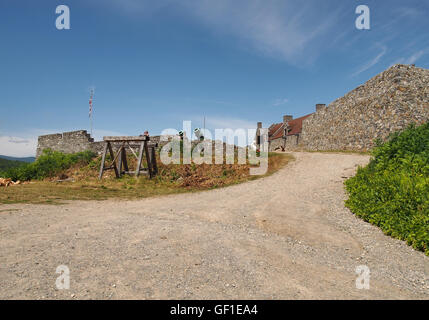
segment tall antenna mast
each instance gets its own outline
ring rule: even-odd
[[[90,128],[90,133],[92,137],[93,131],[93,119],[92,115],[93,111],[93,104],[94,92],[94,88],[91,88],[90,94],[89,105],[89,110]]]

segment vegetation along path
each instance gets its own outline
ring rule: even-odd
[[[324,153],[294,153],[296,160],[271,176],[242,184],[200,193],[190,193],[151,198],[141,200],[75,201],[62,205],[9,204],[0,206],[0,298],[83,298],[201,299],[218,298],[280,299],[311,298],[319,299],[336,298],[429,298],[429,258],[400,241],[386,236],[377,228],[357,218],[345,207],[344,179],[354,174],[357,166],[366,164],[370,158],[364,155]],[[55,272],[58,265],[66,265],[70,271],[70,290],[56,290],[55,281],[58,276]],[[365,265],[370,269],[370,290],[356,288],[356,266]]]

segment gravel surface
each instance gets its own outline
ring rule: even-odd
[[[360,154],[294,153],[296,160],[272,176],[227,188],[198,193],[167,196],[134,201],[76,201],[61,205],[1,205],[0,210],[0,298],[9,299],[279,299],[429,299],[429,258],[400,241],[387,237],[377,228],[357,218],[344,207],[345,195],[343,185],[344,178],[354,174],[357,166],[366,164],[369,158]],[[356,289],[356,266],[365,265],[370,268],[370,290]],[[64,264],[70,269],[70,290],[56,289],[56,267]]]

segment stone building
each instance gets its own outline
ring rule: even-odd
[[[287,115],[283,116],[283,122],[279,123],[272,124],[268,129],[269,147],[269,151],[284,150],[290,150],[294,149],[298,147],[302,130],[302,124],[304,119],[308,118],[312,114],[295,119],[294,120],[292,115]]]
[[[271,124],[268,128],[268,134],[269,152],[280,150],[284,151],[287,150],[295,150],[299,148],[300,144],[300,138],[302,131],[303,121],[313,114],[309,114],[295,119],[294,120],[292,115],[283,115],[283,122]],[[326,106],[323,104],[316,104],[316,112],[325,108]],[[258,121],[258,128],[262,128],[262,123]]]

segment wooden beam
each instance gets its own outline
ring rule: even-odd
[[[119,152],[118,163],[118,168],[119,176],[123,175],[122,174],[122,165],[123,155],[122,157],[123,153],[123,146],[121,146],[118,151]]]
[[[149,141],[149,137],[147,136],[104,136],[103,139],[104,141],[113,142],[117,142],[134,141]]]
[[[149,176],[151,179],[153,176],[153,172],[151,160],[151,156],[150,156],[148,147],[146,142],[144,142],[144,148],[146,159],[147,164],[148,168]]]
[[[129,142],[128,147],[136,148],[139,148],[140,147],[140,143],[130,143]],[[147,142],[148,144],[149,149],[151,147],[157,147],[158,145],[157,143],[151,142]]]
[[[143,155],[145,147],[144,147],[146,143],[145,141],[142,141],[140,147],[140,151],[137,163],[136,171],[135,173],[136,177],[138,177],[140,173],[140,171],[142,160]]]
[[[156,152],[155,147],[151,147],[151,162],[154,175],[156,175],[158,172],[158,170],[156,158]]]
[[[131,175],[135,175],[136,173],[136,171],[126,171],[123,173]],[[141,169],[143,170],[140,170],[139,174],[143,174],[147,175],[148,173],[149,172],[145,169]]]
[[[123,150],[121,155],[121,159],[124,167],[124,171],[129,171],[127,160],[126,149],[124,145]]]
[[[106,158],[107,149],[108,147],[107,146],[108,142],[105,142],[105,144],[103,150],[102,158],[101,163],[99,175],[99,179],[102,179],[102,177],[104,170],[105,156]]]
[[[111,142],[107,142],[108,147],[110,155],[113,160],[112,166],[114,167],[116,177],[119,178],[120,176],[118,170],[116,166],[116,158],[113,152],[113,150],[110,143]]]
[[[126,142],[133,155],[134,155],[137,160],[138,160],[138,156],[134,150],[133,148],[137,148],[141,145],[135,146],[134,144],[133,146],[128,142]]]

